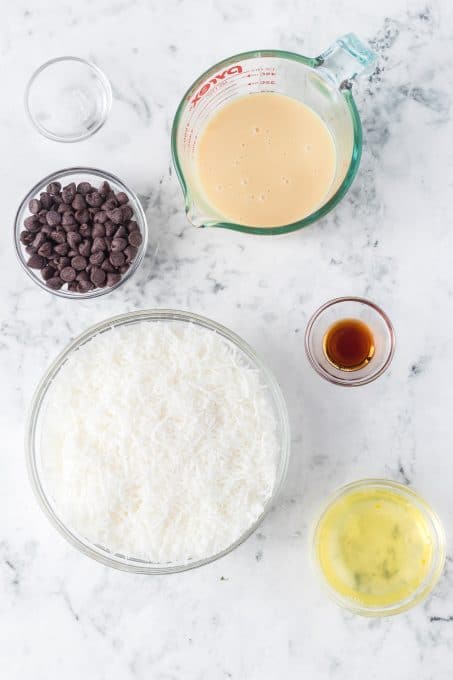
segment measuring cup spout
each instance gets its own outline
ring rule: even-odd
[[[353,33],[349,33],[337,39],[334,44],[322,53],[317,59],[317,66],[328,72],[332,78],[333,77],[340,89],[351,88],[353,79],[360,75],[370,74],[374,69],[377,59],[377,54],[367,46]]]
[[[188,192],[185,197],[186,201],[186,215],[188,220],[193,226],[198,227],[210,226],[214,224],[218,221],[218,218],[213,217],[209,217],[206,213],[200,211],[198,207],[194,202]]]
[[[186,217],[191,224],[196,227],[216,226],[219,221],[219,216],[212,214],[210,214],[208,206],[204,206],[205,201],[199,196],[199,204],[193,197],[190,190],[186,185],[183,190],[184,190],[185,205]]]

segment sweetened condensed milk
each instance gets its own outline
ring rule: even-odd
[[[336,154],[333,139],[326,125],[314,111],[296,99],[276,93],[260,93],[240,97],[225,105],[208,121],[200,137],[197,154],[199,180],[206,199],[225,220],[249,226],[264,227],[282,226],[301,220],[323,205],[334,178],[336,166]]]

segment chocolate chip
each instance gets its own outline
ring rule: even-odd
[[[106,278],[106,274],[104,270],[97,266],[93,266],[90,273],[90,278],[93,284],[99,287],[101,287],[105,285]]]
[[[137,222],[133,220],[132,220],[128,222],[127,227],[128,231],[131,232],[139,229]]]
[[[100,237],[104,237],[105,235],[105,229],[104,225],[97,223],[93,226],[92,233],[93,238]]]
[[[71,261],[71,265],[75,270],[80,271],[84,270],[87,266],[87,262],[86,257],[85,257],[81,255],[76,255],[78,256],[73,257]]]
[[[41,269],[41,274],[44,280],[46,281],[51,278],[56,274],[56,269],[49,265],[47,265]]]
[[[88,238],[91,236],[92,232],[91,228],[90,227],[87,223],[85,223],[80,226],[79,231],[83,238]]]
[[[119,205],[123,205],[129,202],[129,197],[123,192],[120,192],[116,193],[116,199]]]
[[[85,281],[83,281],[79,282],[79,290],[82,292],[87,292],[95,288],[95,285],[89,280]]]
[[[110,237],[114,235],[117,229],[117,226],[113,224],[109,219],[105,224],[106,236]]]
[[[76,271],[73,267],[69,266],[64,267],[60,272],[60,276],[63,281],[67,282],[71,282],[75,280],[76,276]]]
[[[68,291],[75,292],[80,292],[80,287],[77,281],[72,281],[68,283]]]
[[[65,204],[71,204],[75,197],[76,193],[76,186],[74,182],[73,182],[68,185],[62,190],[62,199]]]
[[[89,211],[85,208],[83,208],[75,211],[75,220],[80,224],[84,224],[88,222],[90,218]]]
[[[86,195],[86,201],[90,206],[95,207],[99,207],[103,203],[103,199],[99,192],[95,191],[90,193]]]
[[[62,214],[67,211],[68,211],[69,206],[66,203],[62,202],[57,208],[57,213],[58,211],[61,215]]]
[[[37,250],[34,246],[30,244],[25,247],[25,252],[30,255],[36,254]]]
[[[133,215],[133,211],[131,207],[128,205],[122,205],[120,209],[122,214],[122,222],[126,223],[131,219]]]
[[[89,260],[91,264],[96,265],[101,265],[105,258],[105,255],[103,251],[96,251],[98,252],[93,252],[90,256]]]
[[[51,232],[50,236],[52,240],[59,244],[67,242],[66,241],[66,234],[62,231],[57,231],[55,230]]]
[[[35,232],[32,232],[25,230],[20,233],[19,239],[21,243],[25,246],[31,245],[32,244],[35,237]]]
[[[29,210],[32,214],[37,214],[42,208],[42,206],[40,200],[36,199],[31,199],[28,206]]]
[[[74,257],[78,255],[78,250],[72,249],[71,248],[68,252],[67,256],[70,258]]]
[[[115,237],[112,241],[111,247],[112,251],[113,252],[122,251],[126,248],[128,244],[126,239],[122,238],[117,238]]]
[[[91,192],[92,191],[92,187],[90,183],[88,182],[82,182],[77,185],[77,193],[82,194],[80,195],[85,195]]]
[[[87,207],[87,203],[84,197],[80,194],[76,194],[71,204],[73,209],[75,210],[79,210]]]
[[[120,267],[120,270],[121,274],[125,274],[128,270],[130,266],[128,263],[127,263]]]
[[[67,255],[69,251],[69,247],[66,242],[61,244],[59,244],[54,247],[54,251],[60,255],[65,256]]]
[[[35,253],[29,259],[27,263],[27,266],[33,269],[42,269],[45,265],[46,264],[45,259],[41,256]]]
[[[141,245],[143,239],[141,234],[139,231],[135,230],[130,233],[128,239],[129,244],[134,247],[137,248]]]
[[[107,286],[110,286],[109,287],[113,286],[121,280],[121,274],[116,272],[109,272],[107,275]]]
[[[69,232],[67,235],[67,241],[71,249],[77,249],[77,246],[81,243],[82,239],[82,236],[77,232]]]
[[[51,234],[53,230],[52,227],[50,227],[47,223],[44,225],[42,225],[41,229],[41,233],[45,234],[47,236]]]
[[[46,285],[50,288],[54,290],[57,290],[61,288],[63,284],[63,281],[57,276],[50,278],[46,281]]]
[[[63,216],[61,220],[61,224],[65,227],[66,227],[77,222],[74,216],[74,213],[69,210],[67,210],[67,211],[63,213]]]
[[[94,219],[94,223],[101,223],[101,224],[105,223],[108,218],[106,213],[104,210],[100,210],[95,214]]]
[[[124,252],[127,262],[130,263],[135,257],[137,253],[137,248],[131,245],[129,245],[125,248]]]
[[[61,224],[62,219],[62,215],[54,210],[49,210],[46,215],[46,220],[48,225],[54,227]]]
[[[103,181],[98,191],[100,195],[104,197],[108,195],[111,191],[111,188],[108,182],[107,180]]]
[[[70,265],[70,260],[68,257],[62,256],[54,260],[54,262],[58,269],[60,270]]]
[[[42,207],[42,208],[47,210],[50,209],[53,201],[52,198],[48,192],[41,192],[40,195],[40,200]]]
[[[120,251],[115,251],[117,252],[112,252],[109,257],[111,264],[116,268],[120,267],[121,266],[125,263],[126,259],[124,253]]]
[[[113,272],[115,271],[115,267],[111,264],[110,260],[106,258],[103,262],[101,266],[101,268],[107,272]]]
[[[91,251],[94,253],[100,251],[102,251],[106,249],[106,243],[104,238],[102,237],[98,237],[94,238]]]
[[[20,239],[21,243],[25,245],[29,245],[34,239],[34,233],[27,230],[23,231],[22,231],[20,235]]]
[[[115,208],[115,209],[108,211],[107,214],[110,220],[116,225],[117,225],[121,224],[122,220],[122,209],[120,208]]]
[[[117,230],[114,235],[114,238],[126,238],[127,240],[128,234],[126,227],[123,225],[121,225]]]
[[[47,259],[49,258],[53,251],[53,249],[52,245],[49,241],[45,241],[41,246],[38,251],[38,254]]]
[[[61,183],[57,181],[54,181],[47,186],[47,192],[53,196],[57,195],[60,192],[61,188]]]
[[[91,253],[92,242],[91,239],[84,239],[79,246],[79,253],[83,256],[88,258]]]
[[[39,218],[35,215],[31,215],[26,218],[25,217],[24,224],[25,228],[29,231],[34,232],[38,231],[40,227],[40,223]]]
[[[107,200],[103,203],[102,208],[105,211],[110,211],[118,207],[118,202],[115,197]]]
[[[41,232],[43,231],[39,231],[36,235],[33,241],[33,246],[37,249],[39,249],[47,239],[46,240],[46,235]]]
[[[85,281],[89,281],[89,277],[85,270],[81,271],[80,271],[77,273],[76,280],[80,282]]]

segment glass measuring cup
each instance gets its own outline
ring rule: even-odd
[[[353,34],[347,34],[339,39],[318,57],[311,58],[290,52],[275,50],[261,50],[242,53],[219,62],[199,77],[184,95],[175,115],[172,131],[172,154],[175,167],[184,194],[187,217],[194,226],[215,226],[257,234],[280,234],[297,230],[321,218],[337,204],[348,190],[358,170],[362,146],[362,131],[359,115],[351,93],[352,81],[357,75],[372,71],[377,56]],[[225,104],[239,97],[262,92],[273,92],[289,96],[304,103],[318,114],[330,130],[336,149],[337,164],[334,179],[327,195],[313,213],[293,223],[274,227],[255,227],[229,222],[208,203],[198,178],[197,165],[197,147],[200,134],[208,120]]]

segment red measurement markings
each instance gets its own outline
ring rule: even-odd
[[[251,87],[259,85],[274,85],[276,84],[276,80],[266,80],[258,79],[260,80],[253,81],[249,81],[248,86]]]
[[[214,86],[220,81],[222,81],[227,77],[236,75],[242,73],[243,70],[241,65],[237,64],[217,74],[202,85],[198,90],[192,100],[192,96],[194,95],[190,95],[190,99],[192,106],[196,106],[202,97]]]

